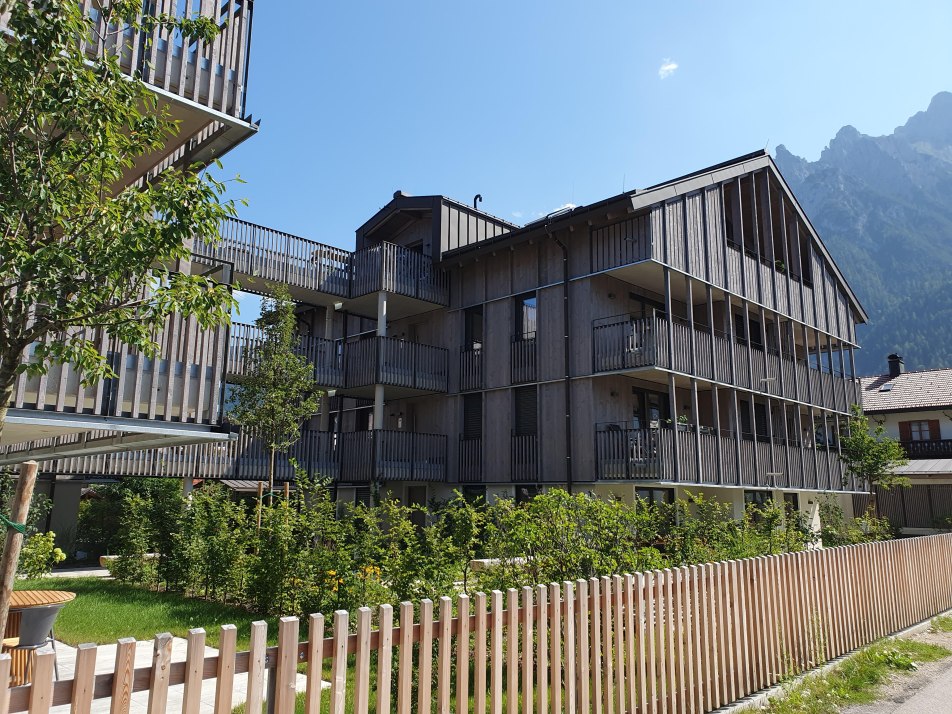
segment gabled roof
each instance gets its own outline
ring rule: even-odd
[[[836,278],[842,286],[850,303],[862,322],[868,321],[868,315],[838,267],[770,155],[763,149],[642,189],[638,189],[613,196],[594,203],[560,211],[494,238],[446,252],[443,258],[456,256],[514,242],[539,232],[550,232],[564,228],[613,204],[622,202],[627,203],[631,211],[643,210],[652,205],[758,170],[767,169],[772,172],[792,207],[803,221],[818,246],[823,257],[830,265]]]
[[[412,196],[397,190],[392,199],[356,230],[358,241],[369,238],[372,234],[382,229],[391,229],[395,234],[408,224],[428,212],[438,213],[441,205],[451,205],[467,214],[474,215],[499,226],[501,233],[508,233],[519,229],[519,226],[496,216],[442,195]]]
[[[952,369],[934,369],[901,373],[898,377],[892,377],[888,374],[861,378],[863,406],[865,413],[881,413],[899,411],[930,410],[952,408]]]

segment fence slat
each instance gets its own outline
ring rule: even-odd
[[[466,712],[469,708],[469,665],[470,643],[470,600],[466,594],[459,594],[457,601],[457,613],[459,625],[459,631],[457,635],[457,642],[456,667],[457,671],[456,686],[456,712]]]
[[[73,689],[70,710],[71,714],[88,714],[91,709],[93,699],[97,651],[97,645],[89,643],[84,643],[77,646],[73,683]],[[9,681],[0,665],[0,677],[0,682]],[[7,712],[7,707],[0,703],[0,712]],[[6,690],[5,686],[0,688]],[[0,662],[2,666],[2,657]]]
[[[320,714],[322,689],[323,663],[323,646],[325,623],[325,617],[321,614],[311,614],[309,618],[308,661],[306,679],[305,706],[305,714]],[[219,713],[216,709],[216,714],[228,714],[227,710]]]
[[[518,590],[510,587],[507,591],[506,629],[506,698],[508,714],[518,714],[519,702],[519,690],[518,686],[519,668],[519,617]]]
[[[491,594],[492,615],[490,636],[491,640],[491,684],[490,711],[494,714],[502,714],[503,708],[502,700],[503,690],[503,595],[501,591],[495,589]]]
[[[522,590],[522,606],[521,610],[522,628],[522,711],[528,714],[533,710],[534,693],[533,670],[533,644],[534,640],[533,631],[534,604],[533,599],[533,588],[525,585]]]
[[[347,659],[349,624],[349,613],[343,609],[334,612],[333,658],[331,676],[330,701],[329,707],[331,714],[344,714],[345,706],[347,679]],[[248,711],[258,712],[257,709]]]
[[[234,625],[227,624],[220,627],[218,663],[216,673],[216,687],[214,709],[215,714],[229,714],[232,709],[234,682],[237,629]]]
[[[267,634],[267,624],[263,621],[256,621],[251,624],[246,706],[246,712],[261,712],[264,695],[265,656]]]
[[[438,714],[450,714],[450,709],[452,684],[451,675],[452,655],[453,651],[452,640],[452,599],[444,596],[440,598],[439,619],[437,688]]]
[[[433,604],[431,600],[425,599],[420,602],[420,630],[418,672],[418,704],[417,708],[418,714],[429,714],[432,710],[432,650],[433,628]]]
[[[400,634],[398,680],[397,703],[397,714],[411,714],[412,691],[413,687],[412,677],[413,665],[413,634],[414,607],[411,602],[400,602]]]
[[[205,639],[205,630],[201,628],[189,629],[187,640],[187,648],[182,714],[198,714],[201,698],[202,679],[204,659]],[[279,712],[279,714],[287,714],[287,712]]]
[[[545,585],[537,585],[536,590],[536,605],[535,609],[537,650],[536,659],[536,671],[535,680],[537,688],[536,701],[536,708],[537,714],[548,714],[548,703],[549,689],[547,685],[548,665],[548,639],[549,635],[548,626],[548,592]]]
[[[359,607],[357,617],[357,648],[354,678],[354,714],[368,714],[369,708],[370,673],[370,656],[371,648],[370,644],[371,628],[371,611],[369,607]]]
[[[474,657],[474,705],[473,710],[475,714],[486,714],[487,695],[487,598],[485,593],[480,592],[475,595],[476,623],[474,631],[475,642]]]
[[[12,659],[8,653],[2,653],[0,656],[0,682],[10,682]],[[8,686],[0,686],[0,714],[7,714],[10,707],[10,697],[11,691]],[[85,710],[88,711],[88,704]],[[91,690],[90,692],[90,702],[91,700]],[[77,660],[77,669],[79,664]]]
[[[377,714],[389,714],[391,707],[392,656],[393,646],[393,609],[391,605],[385,604],[380,606],[378,615],[379,629],[378,656],[377,660],[376,703]]]
[[[110,707],[110,714],[128,714],[130,708],[134,667],[135,642],[134,638],[121,638],[117,644],[113,683]],[[33,708],[31,700],[31,713]]]
[[[295,617],[283,617],[279,619],[278,629],[278,650],[276,668],[269,676],[275,677],[275,686],[273,690],[275,695],[274,708],[275,714],[293,714],[295,706],[296,694],[296,676],[299,630],[299,619]]]
[[[575,592],[573,584],[566,580],[563,584],[564,599],[561,614],[565,623],[564,641],[565,683],[565,711],[571,714],[575,714],[577,706],[576,671],[577,664],[576,653],[575,606]]]
[[[577,619],[576,632],[577,654],[576,652],[577,685],[579,701],[578,710],[581,714],[591,714],[591,700],[589,650],[589,609],[588,582],[580,578],[576,583],[576,615]]]
[[[591,633],[593,640],[591,648],[591,660],[592,700],[594,714],[603,714],[604,710],[603,691],[602,642],[603,634],[602,621],[602,610],[601,583],[599,578],[594,577],[589,580],[590,590]]]
[[[33,664],[32,681],[30,688],[30,714],[49,714],[52,702],[54,669],[56,653],[52,651],[39,651],[33,654],[35,659]]]
[[[173,639],[171,633],[163,633],[156,636],[154,640],[153,663],[152,675],[150,681],[149,698],[147,710],[149,714],[165,714],[167,705],[167,695],[168,691]]]

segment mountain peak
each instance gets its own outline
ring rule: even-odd
[[[905,125],[899,127],[895,130],[895,134],[910,142],[924,142],[939,148],[952,145],[952,92],[940,92],[933,97],[926,111],[917,113],[908,120]]]

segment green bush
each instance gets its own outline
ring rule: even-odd
[[[17,572],[25,578],[36,578],[49,575],[55,565],[65,560],[66,556],[61,549],[55,546],[55,534],[51,532],[33,534],[26,539],[21,549]]]

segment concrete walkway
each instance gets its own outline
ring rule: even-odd
[[[107,569],[97,566],[90,566],[86,567],[75,567],[59,569],[54,569],[49,577],[67,578],[86,577],[97,577],[106,578],[111,576]]]
[[[60,679],[72,679],[75,665],[76,651],[74,647],[56,642],[56,652]],[[97,652],[96,673],[112,673],[115,664],[116,644],[98,646]],[[136,643],[135,668],[151,667],[154,645],[153,641],[141,641]],[[210,679],[203,682],[201,698],[201,714],[213,714],[216,680]],[[184,685],[169,686],[167,712],[181,711],[184,692]],[[247,690],[247,673],[234,676],[233,706],[244,703]],[[147,714],[148,691],[134,693],[131,699],[130,714]],[[187,649],[187,642],[184,638],[173,637],[172,662],[185,661]],[[91,710],[92,714],[108,714],[110,707],[110,698],[94,700]],[[297,674],[297,691],[304,692],[306,685],[306,677],[302,674]],[[51,708],[52,714],[68,714],[70,707],[66,705]],[[205,657],[215,656],[219,653],[216,648],[205,647]],[[324,682],[324,686],[329,688],[329,683]]]

